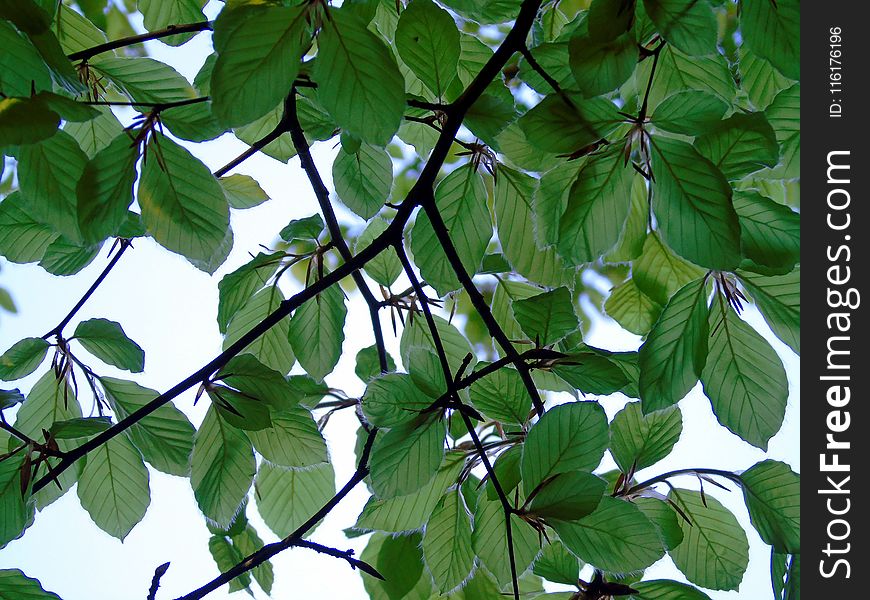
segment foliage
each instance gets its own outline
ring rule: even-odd
[[[782,426],[788,398],[787,374],[769,342],[740,315],[753,304],[779,339],[799,353],[799,8],[797,0],[608,0],[545,2],[538,0],[345,0],[338,8],[323,0],[232,1],[207,22],[202,0],[138,1],[147,34],[133,38],[129,20],[112,2],[0,1],[0,153],[0,254],[13,263],[35,263],[53,275],[74,276],[109,246],[114,254],[94,286],[49,334],[8,343],[0,359],[0,379],[42,374],[30,391],[2,390],[1,545],[24,535],[39,511],[73,487],[97,527],[122,540],[146,515],[150,500],[149,467],[187,479],[212,534],[208,547],[222,575],[184,598],[201,598],[216,588],[272,590],[271,556],[288,547],[308,548],[360,568],[370,597],[484,599],[543,594],[542,580],[573,586],[573,598],[708,598],[701,589],[738,590],[750,559],[747,536],[736,517],[704,488],[726,481],[742,489],[752,524],[773,550],[774,590],[792,590],[799,579],[799,474],[770,457],[740,473],[706,467],[661,472],[683,430],[679,403],[700,381],[720,424],[762,451]],[[271,201],[256,180],[233,170],[258,151],[284,163],[298,156],[320,211],[289,224],[245,265],[220,278],[217,327],[224,336],[223,352],[163,394],[103,373],[103,365],[139,374],[147,353],[114,320],[75,318],[80,307],[137,239],[149,238],[211,276],[234,248],[230,214]],[[373,534],[360,557],[307,540],[321,519],[361,481],[372,495],[349,535]],[[369,310],[375,345],[358,353],[356,373],[367,389],[359,399],[326,384],[343,353],[349,301],[359,294]],[[337,487],[323,430],[332,411],[350,408],[360,418],[356,472]],[[142,39],[180,47],[211,30],[212,51],[192,83],[167,64],[143,56]],[[639,351],[615,353],[583,342],[591,322],[606,315],[639,338]],[[197,144],[227,134],[250,148],[213,173],[201,161]],[[58,598],[17,570],[0,571],[0,597]],[[197,429],[172,401],[191,388],[210,409]],[[340,146],[332,166],[333,196],[308,148],[316,142]],[[644,579],[644,570],[668,554],[690,583]],[[281,541],[266,546],[246,516],[253,488],[260,516]],[[378,314],[390,311],[402,356],[388,356]],[[695,475],[701,489],[676,488],[670,480]],[[609,421],[603,405],[621,401],[625,407]],[[295,279],[303,290],[287,297],[280,284]],[[339,224],[336,200],[354,214]],[[649,467],[660,474],[640,482],[635,473]],[[89,395],[96,411],[82,416]],[[3,308],[16,308],[0,289]]]

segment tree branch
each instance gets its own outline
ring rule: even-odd
[[[83,60],[87,60],[95,55],[107,52],[120,48],[133,45],[147,41],[159,39],[179,34],[199,32],[213,29],[211,20],[187,24],[171,25],[163,29],[110,41],[96,46],[69,54],[68,57],[71,61]]]
[[[657,476],[633,486],[621,495],[628,495],[633,494],[648,488],[658,483],[662,483],[673,477],[688,475],[711,475],[723,477],[737,484],[742,486],[742,480],[740,476],[732,472],[728,471],[706,468],[690,468],[671,471]]]
[[[323,182],[312,156],[297,114],[296,91],[294,87],[285,101],[285,114],[290,134],[302,167],[308,178],[323,214],[332,241],[345,263],[352,261],[353,256],[341,233],[341,229],[329,198],[329,191]],[[388,370],[387,356],[379,314],[380,304],[374,296],[361,272],[356,270],[351,275],[368,307],[378,355],[380,369],[382,373]]]

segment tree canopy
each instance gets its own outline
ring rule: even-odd
[[[721,488],[741,490],[753,528],[768,546],[774,598],[799,599],[800,545],[799,474],[771,456],[732,472],[701,464],[669,472],[661,467],[683,432],[680,402],[699,382],[720,425],[763,453],[782,426],[789,397],[788,375],[767,337],[742,317],[753,310],[791,351],[800,354],[799,0],[343,0],[227,0],[208,21],[203,0],[0,0],[0,254],[11,263],[33,263],[52,275],[72,277],[110,251],[104,270],[62,321],[2,347],[0,380],[12,382],[36,373],[31,389],[0,389],[0,547],[26,534],[40,511],[72,489],[97,527],[122,541],[146,515],[150,502],[149,470],[186,478],[212,535],[207,546],[222,574],[179,600],[199,599],[228,583],[230,591],[273,588],[272,557],[289,547],[306,548],[361,571],[369,597],[472,600],[548,596],[581,600],[708,598],[706,590],[738,590],[750,559],[747,531],[716,497]],[[136,383],[149,355],[116,320],[78,317],[80,309],[125,255],[152,241],[210,277],[222,267],[234,245],[230,215],[272,201],[256,179],[235,170],[257,152],[302,168],[317,204],[250,253],[250,261],[216,280],[222,351],[168,390],[153,390]],[[346,536],[370,535],[360,556],[309,539],[322,518],[360,484],[371,496]],[[366,303],[374,343],[357,354],[355,372],[366,392],[355,398],[331,375],[345,350],[349,302]],[[359,422],[354,475],[337,483],[323,429],[337,410],[354,411]],[[178,48],[205,35],[213,48],[192,81],[144,51],[146,40]],[[605,317],[638,337],[637,351],[617,351],[584,342],[592,323]],[[60,598],[17,569],[0,570],[0,598]],[[235,137],[249,147],[214,172],[197,156],[201,143]],[[644,570],[668,555],[689,583],[648,578]],[[314,143],[338,147],[329,179],[311,153]],[[186,391],[210,407],[198,428],[185,415]],[[266,544],[246,516],[255,510],[280,541]],[[14,291],[0,290],[0,306],[14,310]],[[571,592],[545,592],[544,581],[571,586]],[[147,598],[160,598],[161,564]],[[390,334],[399,337],[399,356],[386,351]]]

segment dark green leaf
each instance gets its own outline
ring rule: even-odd
[[[74,333],[74,338],[79,341],[86,350],[101,360],[116,367],[136,373],[141,372],[144,368],[145,353],[138,345],[128,337],[119,323],[106,319],[96,318],[79,323]]]
[[[7,381],[19,379],[35,371],[44,359],[49,347],[49,343],[41,338],[25,338],[12,345],[0,358],[0,379]]]
[[[752,523],[764,541],[773,546],[774,551],[791,554],[800,554],[800,476],[792,471],[788,465],[778,461],[766,460],[756,464],[741,475],[743,492]]]

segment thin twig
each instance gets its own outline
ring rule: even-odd
[[[147,41],[159,39],[179,34],[201,32],[212,28],[211,20],[187,24],[171,25],[166,28],[142,34],[121,38],[101,44],[69,54],[68,57],[71,61],[86,60],[96,55],[124,47],[133,45]]]

